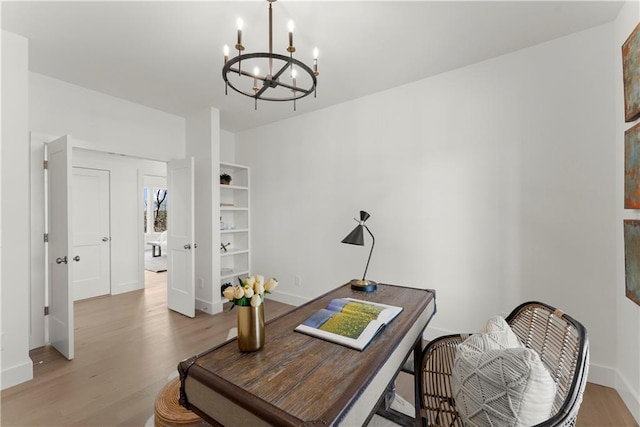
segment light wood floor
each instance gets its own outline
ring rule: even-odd
[[[229,329],[236,325],[236,313],[227,311],[213,316],[198,312],[194,320],[169,311],[166,306],[166,273],[145,273],[147,289],[120,295],[102,297],[75,303],[75,359],[69,362],[49,346],[33,350],[30,354],[34,364],[34,380],[2,391],[0,425],[5,426],[143,426],[152,413],[155,398],[166,381],[168,374],[175,370],[179,361],[203,351],[225,340]],[[588,384],[578,420],[578,426],[619,427],[637,425],[614,389]],[[289,310],[290,306],[269,300],[265,312],[267,319],[277,316]],[[411,379],[401,377],[397,388],[401,394],[411,393]]]

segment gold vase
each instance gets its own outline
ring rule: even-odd
[[[250,352],[259,350],[263,347],[265,335],[264,330],[264,304],[260,304],[258,307],[246,306],[237,306],[237,315],[238,329],[237,333],[238,345],[241,352]]]

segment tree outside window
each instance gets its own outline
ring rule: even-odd
[[[144,228],[146,233],[159,232],[167,231],[167,216],[168,192],[166,188],[144,188],[143,192],[144,206]],[[149,217],[153,218],[153,228],[150,227],[148,221]]]
[[[167,227],[167,189],[154,189],[154,231],[159,232],[165,231]]]

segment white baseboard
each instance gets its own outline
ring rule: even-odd
[[[306,303],[310,301],[310,299],[301,297],[297,295],[290,294],[282,292],[276,291],[276,292],[269,294],[267,298],[283,303],[295,306],[299,306]]]
[[[615,388],[621,397],[623,401],[635,419],[638,424],[640,424],[640,396],[636,390],[635,392],[631,386],[630,388],[628,381],[617,373],[616,378],[616,384]]]
[[[211,315],[219,313],[223,311],[223,306],[222,302],[215,302],[205,301],[201,299],[195,298],[195,307],[196,309]]]
[[[144,284],[139,284],[141,283],[137,281],[135,281],[112,286],[111,295],[116,295],[128,292],[144,289]]]
[[[0,378],[0,389],[4,390],[5,389],[13,386],[33,379],[33,364],[31,359],[29,358],[20,363],[2,370]]]
[[[617,374],[616,370],[610,367],[600,365],[592,363],[590,363],[589,368],[588,377],[587,381],[596,384],[612,388],[616,388],[616,380]]]

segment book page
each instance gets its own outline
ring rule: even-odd
[[[403,308],[346,298],[332,300],[326,309],[320,309],[294,330],[362,350],[380,330],[400,312]]]

